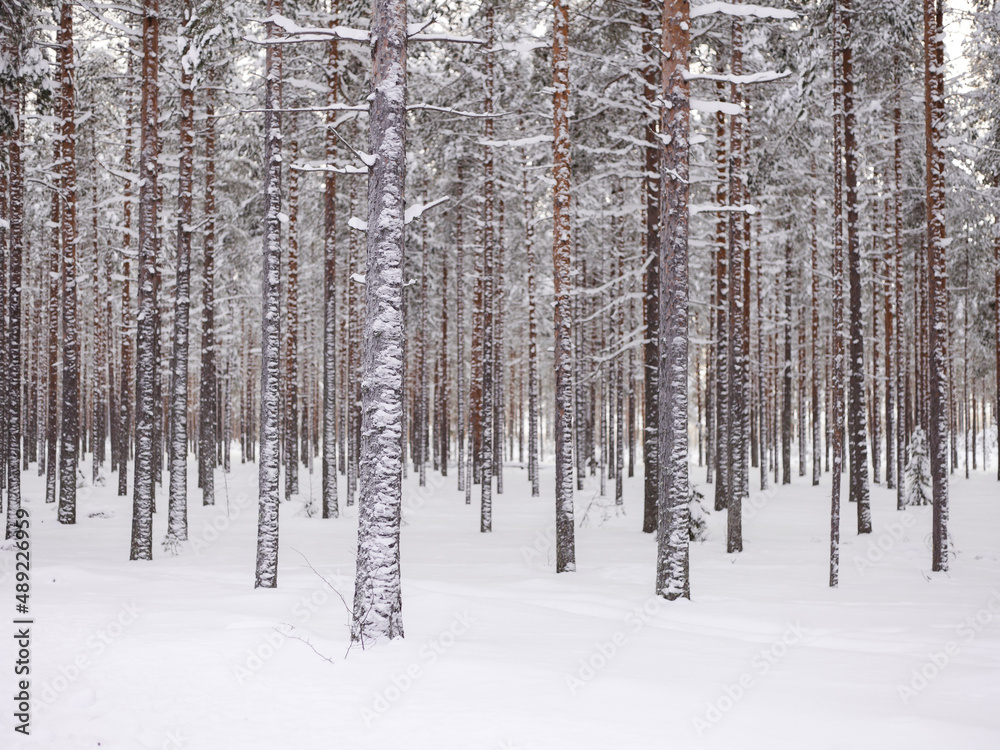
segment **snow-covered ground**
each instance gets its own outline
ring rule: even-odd
[[[15,648],[13,550],[0,551],[0,608],[11,634],[0,637],[0,683],[6,704],[0,711],[0,748],[250,750],[331,748],[461,750],[616,748],[850,748],[999,748],[1000,731],[1000,488],[992,472],[953,480],[951,533],[955,551],[949,574],[930,574],[930,507],[896,512],[893,492],[873,487],[874,534],[859,539],[846,501],[840,589],[828,589],[828,475],[817,489],[804,478],[770,493],[755,493],[744,513],[745,553],[725,554],[725,514],[709,514],[710,540],[691,546],[692,601],[668,603],[652,596],[655,540],[641,533],[641,475],[627,481],[624,510],[597,496],[595,479],[577,498],[577,573],[554,575],[552,466],[542,467],[542,498],[531,498],[523,470],[507,467],[504,494],[494,499],[494,533],[479,533],[478,492],[467,507],[454,479],[429,475],[426,490],[407,478],[402,549],[405,639],[348,652],[348,604],[351,600],[357,507],[335,520],[304,517],[302,500],[282,504],[278,589],[253,590],[256,529],[256,466],[237,466],[225,482],[219,473],[217,506],[204,508],[193,490],[190,511],[191,540],[178,558],[157,550],[153,562],[128,562],[131,498],[116,498],[113,487],[81,489],[77,526],[59,526],[38,478],[26,473],[25,502],[32,516],[31,739],[13,733]],[[158,491],[157,544],[166,533],[165,491]],[[303,495],[318,501],[319,477],[302,474]]]

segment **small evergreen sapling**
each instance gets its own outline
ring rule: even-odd
[[[931,482],[929,467],[929,457],[925,433],[918,427],[913,434],[909,448],[907,462],[905,468],[906,490],[906,505],[932,505],[932,497],[930,492]]]
[[[704,495],[696,485],[692,485],[690,489],[689,512],[689,537],[690,541],[705,541],[708,535],[707,512],[704,505]]]

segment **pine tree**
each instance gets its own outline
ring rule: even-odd
[[[264,160],[264,222],[262,304],[263,309],[261,357],[260,452],[258,470],[258,528],[255,587],[272,588],[277,586],[280,452],[279,439],[280,400],[280,311],[281,235],[281,165],[282,45],[271,45],[267,48],[265,65]],[[280,16],[282,9],[281,0],[267,0],[267,17]],[[276,25],[268,23],[268,36],[273,37]]]
[[[378,639],[402,637],[399,539],[400,535],[403,428],[403,262],[407,55],[406,3],[402,0],[374,0],[370,34],[373,65],[369,117],[369,152],[375,158],[369,169],[364,348],[362,379],[362,444],[360,456],[358,542],[354,603],[351,639],[362,644]]]
[[[154,496],[154,453],[157,449],[154,440],[154,422],[157,418],[155,397],[157,320],[158,316],[156,272],[157,254],[157,209],[158,103],[157,76],[159,64],[159,0],[145,0],[143,7],[142,28],[143,55],[142,59],[140,120],[141,136],[139,159],[139,244],[136,382],[135,470],[130,560],[152,560],[152,520]]]
[[[553,44],[552,49],[553,73],[553,117],[554,135],[553,146],[555,186],[553,192],[553,256],[555,299],[555,321],[556,419],[555,430],[556,472],[556,573],[576,570],[575,556],[572,469],[572,405],[573,401],[571,329],[570,221],[570,138],[568,121],[569,103],[569,12],[567,0],[554,0]]]
[[[663,7],[663,34],[662,101],[660,131],[666,136],[661,158],[660,175],[663,208],[659,255],[661,289],[659,314],[658,433],[659,454],[656,593],[667,599],[690,598],[688,547],[690,491],[688,473],[688,266],[689,91],[685,77],[690,43],[688,0],[668,0]]]

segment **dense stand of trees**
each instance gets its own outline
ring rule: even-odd
[[[434,471],[479,503],[480,531],[490,533],[509,472],[522,468],[538,496],[545,462],[554,462],[556,571],[576,569],[574,494],[591,482],[610,508],[624,505],[624,479],[643,471],[643,532],[658,534],[656,591],[667,598],[688,597],[688,503],[700,478],[713,485],[715,510],[727,513],[727,551],[743,550],[742,507],[756,488],[831,474],[830,585],[837,586],[843,480],[859,533],[872,533],[870,484],[896,489],[898,507],[933,502],[933,569],[948,569],[948,483],[997,461],[997,395],[1000,390],[1000,136],[997,107],[1000,20],[985,2],[972,10],[967,74],[947,90],[941,0],[689,6],[687,1],[615,3],[327,1],[203,4],[182,0],[87,6],[19,0],[0,9],[0,373],[2,484],[11,520],[21,500],[22,472],[36,469],[62,524],[76,522],[78,485],[116,483],[119,495],[133,494],[132,560],[153,557],[152,514],[169,513],[165,551],[183,554],[191,483],[209,506],[237,443],[240,463],[257,462],[261,489],[256,586],[277,586],[279,510],[319,469],[322,518],[335,518],[357,501],[360,524],[353,638],[400,637],[399,545],[402,477],[411,470],[423,486]],[[168,469],[167,503],[154,502]]]

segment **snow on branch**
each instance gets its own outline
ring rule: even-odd
[[[363,232],[367,232],[368,227],[367,222],[357,217],[351,216],[348,221],[348,226],[353,229]]]
[[[473,37],[465,37],[446,34],[424,34],[420,33],[409,36],[408,40],[412,42],[444,42],[479,45],[486,44],[484,40]]]
[[[799,13],[789,10],[749,4],[736,4],[724,2],[711,2],[691,7],[689,17],[694,18],[714,13],[719,13],[732,16],[780,19],[794,19],[799,17]]]
[[[356,175],[365,174],[369,171],[367,167],[360,167],[352,165],[339,166],[323,163],[304,163],[300,164],[292,164],[289,168],[302,172],[331,172],[341,174]]]
[[[684,71],[683,74],[684,79],[689,81],[696,80],[706,80],[727,82],[733,84],[747,84],[771,82],[783,79],[791,75],[790,71],[780,73],[775,71],[765,71],[757,73],[745,75],[717,74],[711,74],[703,73],[695,74]]]
[[[689,204],[689,213],[692,214],[722,212],[731,212],[746,213],[752,215],[759,213],[759,208],[755,205],[751,204],[747,204],[727,206],[720,206],[714,203],[703,203],[699,204]]]
[[[405,209],[404,216],[404,225],[408,224],[417,219],[427,210],[449,200],[449,196],[444,196],[427,203],[417,203]]]
[[[268,45],[313,42],[327,42],[335,39],[340,40],[367,43],[370,39],[369,31],[340,26],[326,27],[304,27],[281,15],[273,15],[266,18],[256,20],[261,24],[273,23],[284,31],[288,35],[283,37],[262,39],[246,37],[247,41],[257,44]]]
[[[439,112],[465,117],[476,118],[491,118],[495,119],[508,116],[508,113],[481,113],[469,112],[426,104],[413,104],[406,107],[407,111],[419,110],[423,110]]]
[[[730,115],[739,115],[742,111],[742,107],[738,104],[728,102],[714,101],[709,101],[692,98],[690,100],[690,108],[702,112],[721,112]]]
[[[496,141],[478,140],[477,144],[482,146],[497,147],[512,147],[514,148],[553,141],[553,136],[543,134],[519,139]]]

